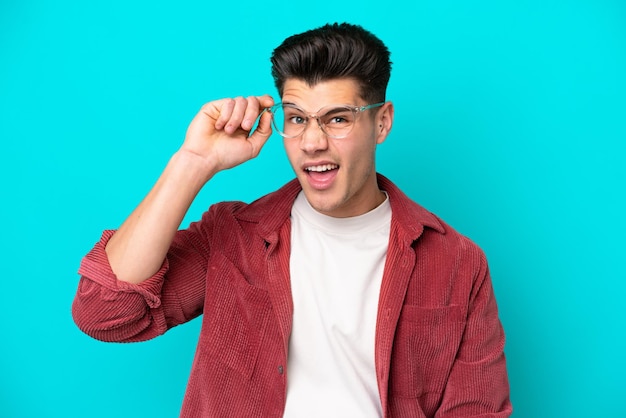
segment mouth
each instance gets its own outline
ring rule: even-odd
[[[323,173],[328,171],[337,169],[339,165],[333,164],[324,164],[320,165],[316,165],[303,168],[306,172],[311,173]]]
[[[321,191],[328,189],[331,187],[338,173],[339,165],[331,163],[326,163],[322,164],[316,164],[304,167],[303,169],[306,174],[306,176],[308,183],[313,189]]]

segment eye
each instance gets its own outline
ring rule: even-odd
[[[288,118],[289,123],[296,124],[302,124],[306,123],[306,119],[303,117],[298,115],[294,115],[289,117]]]
[[[353,113],[348,109],[339,108],[341,109],[335,109],[328,112],[322,117],[322,119],[325,125],[344,125],[351,124],[354,118]]]
[[[337,116],[330,118],[328,122],[326,123],[335,124],[345,123],[347,122],[346,118],[345,118],[341,116]]]
[[[292,107],[288,107],[286,106],[282,108],[284,120],[286,124],[295,125],[302,125],[307,123],[307,119],[305,115],[299,109]]]

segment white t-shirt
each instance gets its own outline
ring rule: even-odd
[[[335,218],[324,215],[314,210],[301,192],[295,201],[292,210],[290,274],[294,309],[292,333],[290,339],[287,372],[287,398],[284,417],[367,417],[382,416],[375,366],[374,347],[378,300],[388,245],[391,219],[391,208],[388,200],[366,214],[349,218]]]

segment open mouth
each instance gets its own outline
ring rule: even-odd
[[[322,190],[329,188],[332,184],[338,172],[339,166],[336,164],[327,163],[329,164],[321,164],[309,166],[304,168],[304,170],[307,175],[309,184],[315,189]]]
[[[337,169],[339,165],[333,164],[322,164],[324,165],[319,165],[307,167],[304,170],[310,173],[323,173],[328,171]]]

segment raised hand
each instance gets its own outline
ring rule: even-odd
[[[179,151],[191,153],[206,161],[210,176],[219,171],[231,168],[257,156],[271,134],[271,114],[264,110],[274,104],[272,97],[268,95],[219,99],[204,105],[189,125],[185,141]],[[251,130],[260,114],[258,126],[251,133]]]

